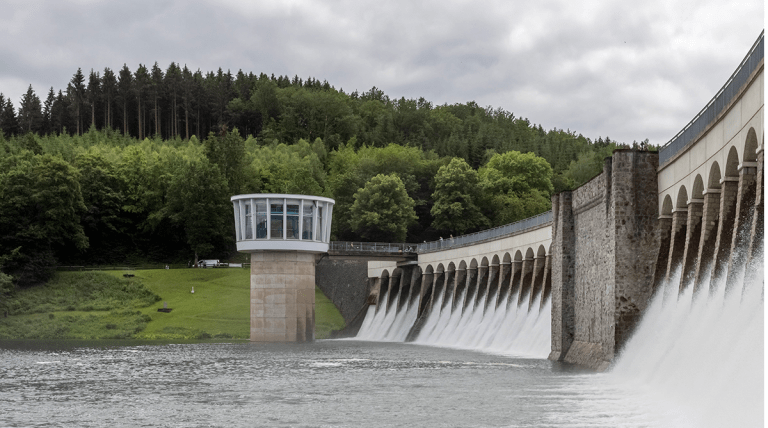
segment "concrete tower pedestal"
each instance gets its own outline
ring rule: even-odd
[[[254,342],[304,342],[314,340],[315,270],[316,257],[328,250],[333,203],[332,199],[313,196],[297,195],[253,194],[232,196],[235,214],[236,236],[238,251],[251,253],[250,284],[250,340]]]
[[[251,314],[250,341],[285,342],[297,342],[312,341],[314,337],[315,271],[315,254],[296,251],[284,252],[257,252],[251,254]]]

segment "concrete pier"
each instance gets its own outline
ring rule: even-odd
[[[293,251],[287,252],[259,252],[251,254],[251,271],[250,340],[258,342],[302,342],[314,340],[315,306],[315,254]]]

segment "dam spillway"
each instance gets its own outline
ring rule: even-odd
[[[551,320],[549,358],[605,370],[623,355],[641,320],[648,318],[657,299],[677,305],[688,296],[713,296],[743,293],[746,299],[755,297],[744,290],[762,286],[764,123],[764,38],[762,33],[732,76],[701,112],[658,152],[618,149],[605,161],[603,172],[577,189],[554,195],[546,220],[504,232],[483,231],[471,236],[419,245],[415,265],[369,261],[367,315],[357,337],[372,340],[408,341],[479,349],[512,349],[511,337],[528,337],[522,332],[548,311]],[[523,318],[519,310],[522,304],[528,307]]]
[[[495,282],[497,287],[481,286],[474,272],[471,268],[468,282],[465,269],[450,271],[439,276],[445,279],[442,286],[435,287],[429,301],[423,305],[423,313],[419,316],[419,288],[409,286],[401,274],[389,279],[391,285],[382,291],[379,305],[370,306],[364,322],[355,338],[362,340],[387,341],[408,341],[420,344],[478,350],[502,354],[539,358],[545,358],[549,352],[551,303],[543,288],[536,290],[527,290],[523,287],[513,287],[511,280],[521,277],[508,274]],[[432,274],[423,278],[432,283]],[[496,279],[491,277],[481,274],[479,278]]]

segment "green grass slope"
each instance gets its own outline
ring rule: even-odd
[[[133,278],[123,278],[124,271],[96,272],[61,272],[50,282],[44,286],[18,291],[9,303],[11,317],[0,319],[0,338],[56,338],[89,339],[124,338],[172,340],[207,339],[249,339],[249,270],[233,268],[229,269],[180,269],[131,271]],[[316,287],[316,339],[328,338],[331,331],[345,327],[343,319],[333,304]],[[172,311],[167,313],[157,311],[166,304]]]

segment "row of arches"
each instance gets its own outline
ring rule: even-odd
[[[688,180],[683,180],[680,185],[664,194],[660,209],[659,226],[661,233],[661,243],[654,282],[655,287],[663,280],[671,280],[678,267],[680,271],[679,290],[691,285],[697,289],[711,289],[713,282],[725,275],[728,288],[735,284],[735,266],[741,266],[752,261],[762,242],[763,215],[762,192],[763,152],[754,127],[749,127],[743,141],[736,141],[728,148],[721,166],[722,157],[714,156],[696,172]]]
[[[430,312],[448,310],[466,312],[470,310],[486,312],[492,308],[497,309],[502,304],[524,306],[530,311],[535,301],[542,307],[551,293],[551,271],[549,254],[544,244],[511,252],[505,252],[484,257],[452,261],[447,263],[427,264],[423,269],[419,266],[409,266],[399,267],[391,271],[384,269],[373,288],[378,288],[377,311],[398,311],[407,306],[418,305],[418,320],[424,320]],[[407,338],[412,339],[418,334],[419,325],[417,321]],[[450,302],[453,306],[448,308]]]
[[[667,191],[663,196],[663,200],[660,211],[662,215],[671,215],[674,210],[685,209],[691,201],[702,199],[708,191],[721,189],[723,182],[737,182],[741,172],[745,167],[754,169],[757,165],[758,149],[758,141],[755,129],[751,126],[747,132],[741,153],[739,145],[733,145],[728,149],[723,168],[715,156],[706,163],[706,172],[692,173],[693,179],[692,185],[687,186],[685,181],[675,188]],[[705,188],[704,182],[708,183]]]

